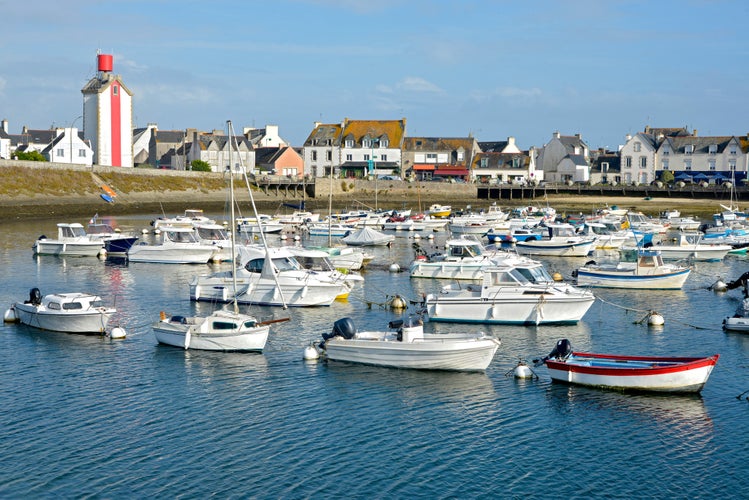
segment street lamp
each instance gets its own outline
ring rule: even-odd
[[[70,133],[69,141],[70,157],[69,163],[73,165],[73,126],[76,122],[78,120],[82,118],[82,114],[81,116],[76,117],[71,123],[69,131]]]

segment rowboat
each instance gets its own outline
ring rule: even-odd
[[[552,381],[611,389],[633,391],[647,391],[677,393],[696,393],[702,390],[719,358],[718,354],[706,357],[677,357],[633,356],[589,353],[572,351],[570,343],[567,339],[561,339],[550,354],[536,364],[545,363]]]

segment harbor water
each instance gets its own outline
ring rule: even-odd
[[[749,335],[723,332],[720,324],[740,303],[740,290],[719,294],[708,289],[716,280],[731,281],[749,268],[745,257],[728,256],[722,263],[696,263],[683,291],[593,290],[598,299],[578,325],[529,327],[426,323],[429,332],[486,331],[501,339],[501,347],[486,373],[421,372],[302,360],[303,349],[345,315],[353,318],[359,329],[385,329],[389,321],[416,312],[422,294],[436,291],[448,282],[410,279],[407,269],[414,256],[414,233],[398,234],[393,246],[366,250],[374,255],[362,287],[329,307],[288,309],[253,306],[241,307],[262,320],[291,318],[272,325],[266,349],[262,354],[201,352],[157,345],[151,327],[160,314],[210,314],[214,305],[189,301],[188,281],[194,276],[229,266],[131,263],[116,259],[35,257],[30,247],[41,234],[56,234],[56,220],[0,223],[0,303],[6,309],[38,286],[42,293],[83,291],[96,293],[119,310],[109,325],[126,329],[126,339],[52,333],[5,322],[0,329],[0,457],[0,498],[141,498],[159,496],[190,498],[523,498],[687,498],[746,497],[749,481],[743,465],[748,459],[749,401],[741,394],[749,389]],[[520,360],[530,361],[548,353],[559,339],[568,338],[576,350],[621,354],[688,356],[720,354],[718,363],[700,396],[631,394],[552,383],[543,367],[534,368],[538,379],[515,379],[511,372]],[[546,258],[547,269],[567,277],[588,258]],[[115,220],[121,228],[148,229],[149,217],[127,216]],[[406,312],[390,310],[385,305],[396,293],[410,302]],[[665,325],[654,329],[641,320],[653,309],[665,317]],[[434,240],[422,235],[420,245],[435,252],[446,234],[433,232]],[[282,244],[278,236],[269,235],[271,244]],[[391,272],[395,262],[403,272]]]

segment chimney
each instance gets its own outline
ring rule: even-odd
[[[626,134],[625,139],[628,143],[632,138],[631,134]]]
[[[8,133],[9,123],[7,119],[3,119],[0,126],[5,133]]]
[[[693,129],[693,134],[691,134],[695,137],[699,136],[698,135],[698,131],[697,129]]]
[[[515,138],[513,136],[509,136],[508,139],[508,146],[515,146]]]
[[[582,140],[582,135],[580,133],[576,133],[578,134],[575,134],[575,136],[578,140]]]
[[[553,137],[557,139],[558,139],[562,136],[561,135],[559,131],[555,131],[553,134]]]

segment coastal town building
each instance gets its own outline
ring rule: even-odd
[[[579,133],[572,136],[563,136],[557,131],[553,133],[552,139],[541,148],[538,155],[536,166],[538,170],[543,171],[544,179],[548,182],[589,182],[589,148]]]
[[[475,156],[480,150],[479,144],[473,136],[462,138],[422,137],[405,137],[403,143],[402,164],[403,176],[422,181],[426,181],[434,179],[459,179],[463,181],[470,181],[471,177],[470,167]]]
[[[286,146],[278,146],[274,147],[262,147],[254,149],[255,155],[256,175],[262,175],[266,174],[275,175],[282,175],[288,178],[301,178],[304,174],[304,161],[302,157],[294,148]]]
[[[84,138],[91,146],[94,152],[94,162],[98,165],[124,167],[133,167],[133,152],[132,93],[124,84],[121,77],[112,73],[113,67],[113,56],[105,54],[98,54],[98,72],[82,89],[83,99],[83,128]]]
[[[726,181],[741,182],[746,179],[749,168],[747,144],[749,136],[699,136],[696,129],[690,132],[685,128],[653,128],[646,126],[643,132],[626,136],[626,141],[620,151],[622,177],[623,183],[651,183],[662,178],[664,172],[672,172],[675,181],[721,183]]]
[[[475,156],[471,166],[471,180],[481,184],[488,184],[492,185],[506,183],[511,183],[519,185],[525,185],[537,183],[544,180],[543,172],[536,169],[536,158],[537,154],[534,147],[527,151],[523,151],[516,146],[515,138],[511,136],[506,141],[490,142],[479,142],[481,151]]]
[[[317,122],[304,144],[304,172],[313,177],[325,176],[332,170],[333,174],[345,178],[363,178],[371,176],[401,175],[401,157],[406,129],[406,119],[398,120],[350,120],[346,118],[340,125],[324,124]]]
[[[10,159],[11,151],[11,145],[12,141],[10,136],[8,132],[8,119],[3,119],[0,123],[0,159]]]
[[[82,135],[76,127],[56,129],[56,136],[45,148],[41,150],[41,154],[50,162],[84,165],[89,166],[93,165],[93,151],[88,142],[83,139]]]
[[[593,185],[598,184],[604,184],[617,185],[622,183],[620,155],[616,152],[602,148],[591,152],[591,165],[589,182]]]

